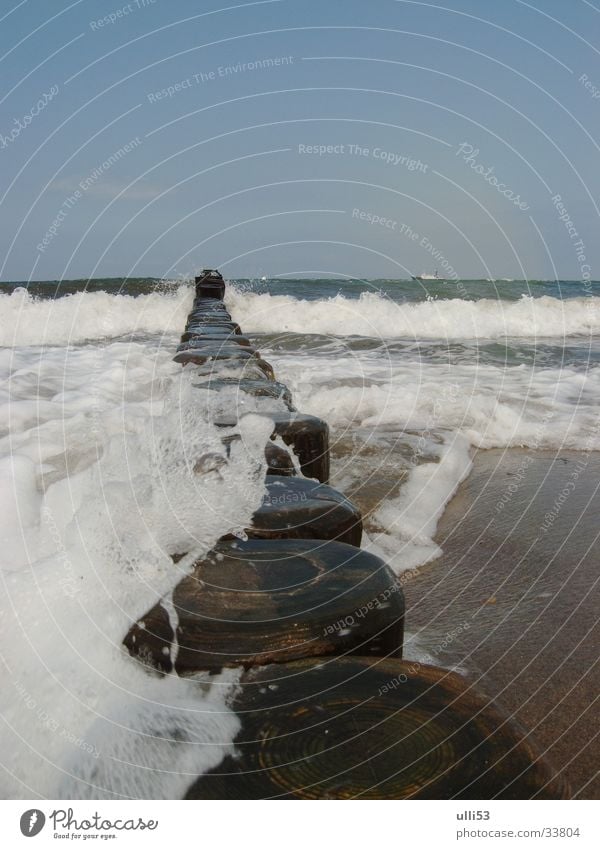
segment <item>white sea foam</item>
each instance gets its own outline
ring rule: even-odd
[[[534,368],[524,365],[505,367],[461,364],[443,365],[400,358],[387,360],[373,356],[340,356],[330,361],[320,357],[284,355],[278,353],[267,355],[276,368],[279,379],[287,383],[292,390],[296,404],[305,411],[322,417],[339,429],[357,426],[369,429],[382,427],[399,432],[445,430],[462,434],[473,446],[481,448],[518,447],[600,450],[600,412],[597,407],[600,394],[600,366],[591,367],[586,371],[569,368]]]
[[[193,292],[191,288],[183,286],[171,292],[156,292],[135,297],[127,295],[116,295],[103,292],[82,292],[55,299],[41,299],[32,297],[25,289],[17,289],[10,295],[0,295],[0,347],[9,346],[39,345],[54,346],[80,343],[91,340],[143,334],[169,334],[180,333],[192,304]]]
[[[290,296],[250,293],[229,287],[227,301],[234,318],[243,323],[245,332],[264,332],[276,334],[283,332],[309,333],[338,336],[363,336],[379,338],[434,339],[495,339],[503,337],[559,337],[588,334],[600,331],[600,298],[578,298],[562,300],[544,296],[539,298],[525,297],[515,302],[487,299],[469,301],[458,299],[399,304],[377,293],[364,293],[356,300],[339,295],[325,300],[298,300]]]
[[[189,550],[206,551],[222,533],[246,526],[263,493],[262,452],[271,424],[251,413],[266,411],[270,402],[238,396],[237,390],[192,389],[190,377],[171,361],[173,337],[161,348],[162,334],[181,331],[192,293],[185,291],[129,297],[91,293],[38,302],[22,292],[0,298],[0,411],[0,471],[7,483],[0,497],[3,597],[0,622],[3,643],[0,744],[7,772],[0,777],[0,793],[5,796],[173,798],[182,794],[196,773],[214,767],[231,748],[239,723],[225,701],[235,686],[235,675],[210,682],[153,677],[130,660],[120,645],[126,630],[179,582],[186,561],[174,566],[169,555]],[[391,438],[415,446],[417,462],[398,466],[398,476],[407,475],[398,493],[382,501],[370,518],[364,546],[386,558],[399,573],[439,555],[434,532],[443,508],[470,468],[471,448],[526,446],[530,448],[600,450],[600,369],[509,367],[463,363],[452,366],[381,352],[355,350],[351,355],[339,348],[333,356],[303,349],[290,354],[264,352],[293,393],[297,408],[328,420],[334,444],[352,433],[357,445]],[[248,294],[229,288],[228,304],[247,332],[293,332],[395,338],[481,338],[585,335],[599,328],[595,300],[454,301],[399,305],[377,295],[306,302],[282,296]],[[210,418],[234,405],[246,412],[228,458]],[[334,464],[334,485],[353,472],[351,455]],[[149,335],[152,341],[91,344],[94,339]],[[372,472],[390,456],[384,451],[374,453]],[[213,458],[192,471],[201,455]]]
[[[301,356],[265,352],[280,377],[292,390],[296,404],[304,411],[323,417],[332,427],[332,446],[351,435],[359,460],[361,446],[382,444],[372,458],[367,474],[378,476],[378,463],[387,475],[386,467],[395,462],[389,443],[410,444],[414,462],[408,466],[408,478],[396,497],[385,500],[368,520],[369,534],[366,546],[389,562],[398,573],[437,557],[441,553],[433,538],[444,507],[470,469],[471,448],[522,447],[553,450],[567,448],[585,451],[600,450],[600,366],[583,371],[567,368],[534,368],[524,365],[505,368],[489,365],[445,365],[363,353],[327,358],[306,353]],[[366,471],[346,449],[334,468],[333,483],[346,487],[356,483]],[[398,474],[407,468],[399,465]]]
[[[428,449],[437,456],[437,462],[428,462],[414,466],[398,497],[383,501],[373,515],[371,520],[383,530],[371,535],[371,544],[366,547],[378,554],[398,573],[419,567],[443,553],[434,540],[438,522],[446,505],[460,484],[468,475],[472,467],[468,441],[460,435],[446,438],[440,447],[429,444]]]
[[[0,440],[0,461],[6,482],[0,505],[3,591],[0,618],[2,669],[0,745],[5,769],[0,776],[1,797],[177,798],[198,773],[216,765],[230,748],[240,723],[224,702],[234,683],[231,677],[206,685],[172,676],[161,679],[144,670],[127,655],[121,644],[128,629],[181,579],[183,560],[176,566],[169,555],[187,551],[206,552],[226,531],[247,525],[264,492],[263,450],[272,426],[267,418],[247,415],[227,458],[218,429],[209,423],[202,394],[192,388],[190,377],[151,345],[115,343],[102,348],[54,349],[42,356],[34,349],[16,351],[14,359],[0,363],[6,399],[0,412],[11,431]],[[197,460],[205,454],[222,455],[219,463],[193,470]]]
[[[488,299],[469,301],[458,299],[399,304],[377,293],[363,293],[358,300],[339,296],[321,300],[299,300],[291,296],[252,293],[228,286],[226,302],[234,318],[250,333],[264,332],[277,334],[285,331],[340,336],[354,335],[379,338],[434,339],[495,339],[505,337],[543,337],[585,336],[600,331],[600,298],[588,297],[562,300],[545,296],[539,298],[523,297],[517,302]],[[180,332],[192,302],[192,288],[183,286],[173,292],[156,292],[136,297],[98,292],[80,293],[56,299],[35,299],[22,288],[9,295],[0,295],[0,346],[76,344],[95,339],[147,334],[174,334]]]

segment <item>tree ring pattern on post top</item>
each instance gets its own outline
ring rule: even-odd
[[[266,497],[255,513],[245,541],[227,536],[193,566],[171,594],[131,627],[123,641],[130,654],[159,674],[189,675],[239,666],[246,668],[232,706],[242,721],[235,741],[236,753],[192,783],[185,798],[222,799],[493,799],[566,798],[568,791],[523,732],[459,676],[439,668],[402,660],[405,607],[401,582],[384,561],[361,549],[362,521],[359,510],[329,485],[329,427],[321,419],[295,411],[289,388],[275,381],[274,369],[258,353],[225,308],[225,284],[219,272],[206,268],[196,280],[196,297],[174,360],[194,372],[194,386],[218,391],[235,386],[241,394],[274,401],[275,410],[257,413],[273,420],[273,432],[265,449]],[[237,426],[240,404],[215,416],[212,423],[226,430]],[[222,437],[227,457],[241,434],[231,431]]]
[[[199,778],[190,788],[185,798],[288,799],[568,799],[568,790],[519,727],[470,687],[461,676],[435,667],[388,659],[348,657],[269,665],[245,673],[232,708],[242,717],[242,727],[235,741],[236,757],[229,756],[217,767]]]

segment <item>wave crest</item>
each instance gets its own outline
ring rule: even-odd
[[[33,297],[23,288],[14,290],[11,295],[0,295],[0,347],[36,345],[61,346],[106,338],[159,333],[180,333],[192,304],[193,290],[183,286],[172,292],[157,292],[135,296],[97,292],[81,292],[54,299]]]
[[[226,302],[234,318],[242,323],[246,332],[277,334],[284,332],[338,336],[357,336],[387,339],[398,338],[420,340],[446,339],[555,338],[592,335],[600,331],[600,298],[591,296],[563,300],[546,296],[535,298],[525,296],[514,302],[490,299],[472,300],[431,300],[414,303],[398,303],[378,293],[363,292],[358,299],[338,295],[326,299],[302,300],[289,296],[244,291],[230,284],[227,291]],[[175,290],[133,296],[100,292],[82,292],[55,299],[34,298],[24,289],[18,289],[9,295],[0,295],[0,346],[43,345],[60,346],[107,338],[149,334],[180,333],[192,304],[193,290],[183,286]]]
[[[525,296],[515,302],[487,299],[475,301],[459,300],[432,300],[416,303],[398,303],[378,293],[364,293],[356,300],[339,295],[325,300],[299,300],[287,295],[248,293],[230,286],[227,299],[234,318],[243,321],[245,332],[279,333],[283,331],[339,336],[353,335],[380,338],[439,339],[494,339],[504,337],[555,337],[588,335],[600,330],[600,298],[590,296],[563,300],[546,296],[535,298]]]

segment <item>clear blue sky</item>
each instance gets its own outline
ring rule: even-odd
[[[277,0],[241,3],[146,0],[77,0],[2,0],[0,7],[0,280],[187,275],[199,266],[218,266],[229,276],[301,274],[397,278],[449,263],[463,277],[600,278],[600,3],[583,0],[440,0],[440,4],[389,0]],[[333,146],[322,155],[306,152],[308,146]]]

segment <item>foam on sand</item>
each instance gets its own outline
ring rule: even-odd
[[[596,402],[600,394],[600,366],[583,371],[567,368],[534,368],[524,365],[505,367],[459,364],[450,366],[366,353],[326,358],[307,354],[301,357],[280,353],[268,354],[280,378],[290,386],[297,404],[306,412],[321,415],[332,427],[332,445],[352,437],[352,452],[359,454],[363,444],[375,447],[382,434],[388,435],[371,459],[368,474],[378,475],[377,465],[387,477],[407,476],[397,497],[386,498],[367,519],[368,541],[364,546],[386,559],[397,572],[414,568],[440,555],[441,551],[434,541],[438,521],[451,497],[470,470],[472,448],[507,448],[600,450],[600,416]],[[344,477],[343,490],[356,483],[366,471],[349,453],[333,465],[333,474]],[[403,462],[389,450],[390,441],[398,449],[409,446],[410,463]]]

